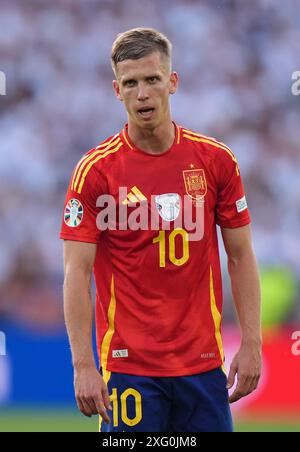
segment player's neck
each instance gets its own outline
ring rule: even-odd
[[[175,128],[173,123],[171,119],[168,120],[157,127],[153,129],[149,129],[137,127],[137,126],[129,121],[128,126],[128,133],[131,140],[134,145],[138,148],[142,150],[146,153],[153,154],[161,154],[165,152],[170,149],[174,142],[175,138]]]

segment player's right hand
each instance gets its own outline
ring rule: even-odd
[[[81,412],[88,417],[99,414],[103,419],[105,423],[110,424],[110,419],[106,410],[112,410],[109,398],[108,389],[102,377],[96,367],[88,367],[90,368],[75,369],[74,376],[74,381],[75,395],[78,407]]]

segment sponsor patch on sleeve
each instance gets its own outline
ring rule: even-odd
[[[240,213],[244,211],[248,208],[247,203],[246,197],[244,195],[244,197],[237,201],[236,200],[237,212]]]

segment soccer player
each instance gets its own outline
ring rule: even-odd
[[[171,120],[170,95],[177,91],[178,76],[171,67],[171,43],[164,35],[152,29],[138,28],[119,35],[113,45],[111,58],[115,77],[113,85],[117,98],[124,103],[129,121],[122,130],[85,154],[73,171],[67,194],[61,236],[64,241],[65,280],[64,287],[65,318],[73,356],[76,398],[80,411],[88,417],[100,413],[100,431],[199,432],[229,432],[233,430],[229,405],[256,390],[261,369],[260,291],[257,265],[252,246],[249,214],[238,163],[230,148],[221,142],[178,125]],[[217,233],[217,225],[220,226],[227,254],[233,294],[241,329],[241,346],[231,365],[228,380],[225,374],[221,332],[222,292]],[[90,284],[93,271],[96,284],[96,317],[97,343],[101,370],[96,369],[92,348],[92,307]],[[194,221],[177,223],[180,218],[186,219],[189,213]],[[230,398],[227,391],[235,385],[237,376],[237,384]],[[201,100],[190,108],[201,109]]]

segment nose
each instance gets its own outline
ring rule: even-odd
[[[148,99],[149,98],[146,87],[144,84],[139,84],[138,89],[138,100],[140,101],[144,101]]]

